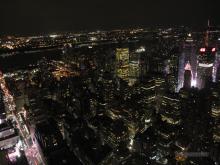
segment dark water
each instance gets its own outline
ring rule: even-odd
[[[61,53],[62,53],[60,49],[54,49],[52,50],[44,50],[40,52],[33,52],[27,53],[22,52],[8,56],[1,56],[0,54],[0,69],[3,73],[5,72],[9,72],[20,69],[27,69],[30,65],[34,65],[37,64],[38,61],[45,57],[46,58],[50,60],[57,60],[61,58]]]

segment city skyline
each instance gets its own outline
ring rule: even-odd
[[[220,165],[220,23],[218,9],[219,4],[217,0],[187,0],[183,1],[171,0],[140,0],[131,2],[123,0],[118,1],[90,0],[73,1],[69,0],[8,0],[0,3],[0,15],[2,16],[0,28],[0,165]]]

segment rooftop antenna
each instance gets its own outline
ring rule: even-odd
[[[210,20],[208,18],[208,29],[210,26]]]
[[[206,31],[205,38],[205,46],[208,47],[209,45],[209,34],[210,24],[210,20],[208,18],[208,27]]]

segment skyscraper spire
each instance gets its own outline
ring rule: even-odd
[[[189,60],[185,66],[185,70],[187,70],[191,71],[191,66],[189,62]]]
[[[185,66],[184,78],[184,82],[183,87],[187,89],[191,88],[192,73],[191,66],[189,62],[189,60]]]
[[[208,25],[205,36],[205,46],[208,47],[209,45],[209,34],[210,24],[210,20],[208,18],[208,24],[206,25]]]

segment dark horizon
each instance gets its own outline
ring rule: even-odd
[[[218,11],[218,4],[217,0],[210,2],[207,0],[193,0],[193,2],[189,0],[178,2],[171,0],[166,1],[160,0],[151,1],[147,2],[143,0],[132,2],[122,0],[118,2],[115,0],[105,2],[100,0],[88,1],[87,0],[74,2],[70,0],[61,1],[55,0],[54,1],[50,0],[45,1],[43,0],[34,1],[24,0],[13,1],[0,2],[0,14],[2,17],[0,29],[0,36],[9,35],[21,35],[21,36],[42,34],[71,31],[82,31],[86,30],[90,31],[95,30],[101,30],[118,29],[130,27],[140,27],[163,26],[185,25],[191,27],[204,26],[207,24],[207,20],[210,19],[212,25],[220,25],[220,21]]]

